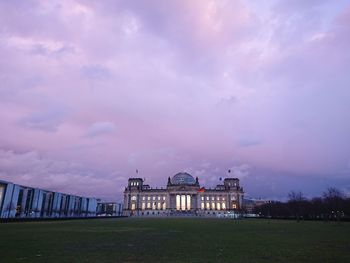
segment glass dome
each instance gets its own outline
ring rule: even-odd
[[[180,172],[182,173],[178,173],[172,177],[171,182],[172,184],[177,185],[194,185],[196,182],[194,178],[189,174],[185,172]]]

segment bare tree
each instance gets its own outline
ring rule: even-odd
[[[290,191],[288,195],[289,200],[287,204],[292,213],[298,221],[299,221],[302,216],[303,212],[303,207],[305,206],[304,202],[305,204],[306,199],[301,191],[298,192],[294,191]]]
[[[336,218],[338,221],[342,217],[344,213],[343,209],[345,206],[345,197],[343,193],[338,189],[334,187],[332,187],[325,190],[327,191],[323,193],[323,197],[327,207],[328,213],[328,217],[331,218]]]

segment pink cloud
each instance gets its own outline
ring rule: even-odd
[[[0,146],[6,159],[11,157],[16,162],[29,155],[26,168],[35,170],[31,164],[39,162],[43,166],[59,163],[68,169],[56,166],[37,176],[23,177],[21,170],[11,172],[11,179],[38,184],[57,173],[57,177],[49,187],[72,191],[83,191],[76,185],[83,179],[86,185],[101,185],[96,189],[88,187],[84,193],[97,194],[111,179],[115,188],[108,187],[108,197],[120,195],[120,190],[125,182],[117,181],[109,176],[118,170],[118,178],[133,176],[137,167],[150,182],[161,186],[171,174],[187,169],[200,176],[209,184],[214,184],[229,167],[252,167],[244,180],[251,178],[250,174],[271,171],[271,181],[277,180],[279,173],[306,178],[310,175],[321,176],[337,174],[345,169],[350,156],[348,135],[350,131],[350,124],[345,116],[349,111],[349,27],[349,4],[345,2],[309,1],[254,3],[250,1],[146,1],[67,1],[53,1],[5,2],[0,4],[0,82]],[[71,162],[83,167],[70,172]],[[0,168],[3,176],[8,179],[10,170]],[[348,178],[349,174],[341,173],[342,178]]]

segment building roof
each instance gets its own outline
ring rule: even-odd
[[[182,172],[175,174],[171,179],[171,184],[176,185],[194,185],[196,182],[194,178],[188,173],[184,172]]]

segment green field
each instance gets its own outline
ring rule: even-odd
[[[106,219],[12,223],[0,223],[0,262],[169,262],[350,262],[350,223],[301,222],[272,220],[239,220],[191,218],[135,219],[124,218],[120,219]]]

